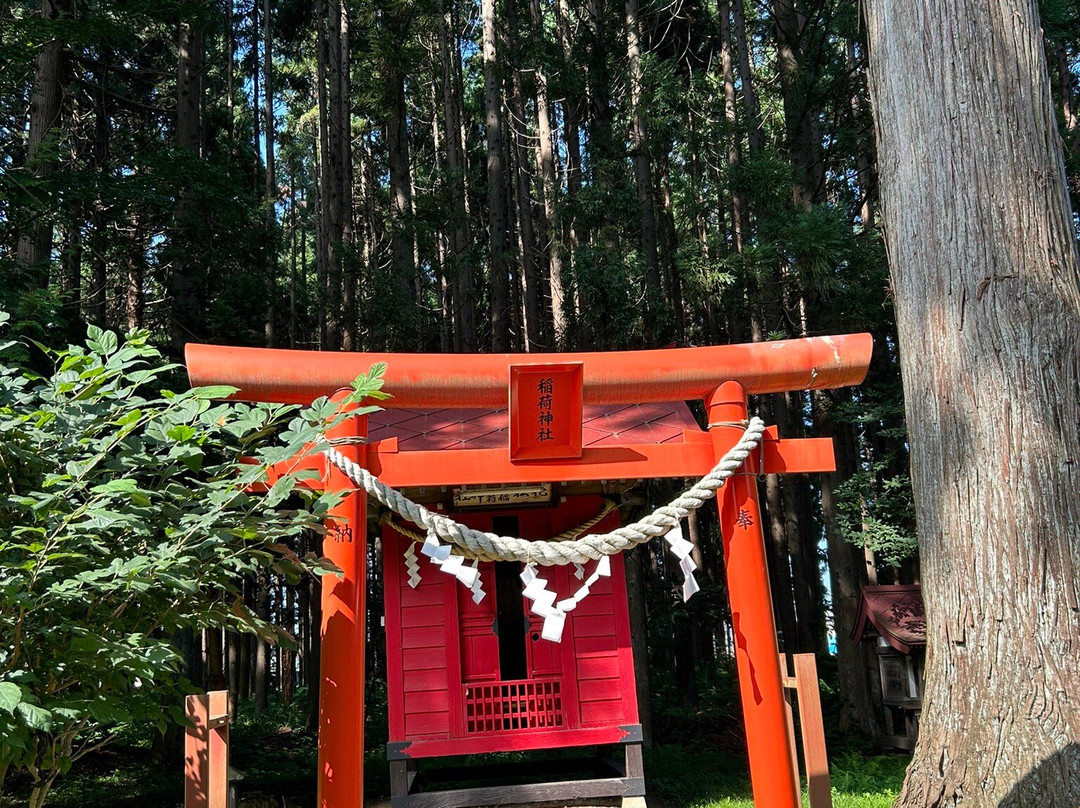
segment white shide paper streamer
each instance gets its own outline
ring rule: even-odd
[[[405,565],[408,573],[408,583],[410,587],[414,589],[418,586],[422,579],[419,569],[419,563],[415,551],[415,543],[410,540],[404,554]]]
[[[477,561],[471,566],[465,566],[466,559],[462,556],[451,554],[451,546],[442,544],[434,533],[429,532],[421,548],[421,552],[430,559],[431,563],[439,567],[442,571],[455,577],[458,581],[472,592],[474,602],[479,603],[486,595],[483,589]],[[410,585],[415,587],[410,576]],[[416,578],[419,583],[419,575],[417,571]]]
[[[684,603],[701,589],[693,573],[697,566],[691,555],[695,545],[684,537],[682,530],[682,523],[680,522],[665,534],[665,539],[669,545],[671,551],[679,561],[679,565],[684,575],[682,590]]]
[[[571,597],[555,603],[557,594],[547,589],[547,581],[539,576],[533,563],[527,564],[520,576],[525,585],[522,596],[532,601],[532,612],[545,619],[541,635],[544,639],[554,642],[561,642],[567,614],[572,611],[589,595],[591,588],[602,577],[610,577],[610,558],[602,555],[594,571]]]

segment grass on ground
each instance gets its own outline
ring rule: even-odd
[[[59,779],[47,804],[52,808],[125,808],[150,805],[171,808],[182,803],[182,777],[180,765],[169,771],[146,764],[147,748],[118,746]],[[689,751],[679,746],[660,746],[646,752],[645,759],[649,808],[754,808],[745,763],[736,753],[708,750]],[[251,750],[234,762],[247,774],[239,794],[242,808],[245,796],[262,795],[289,798],[288,804],[304,808],[314,805],[314,751],[311,739],[288,728],[275,737],[265,739],[260,750]],[[906,758],[899,756],[869,756],[847,752],[831,762],[834,808],[891,808],[902,783]],[[368,796],[382,802],[388,792],[387,769],[382,751],[372,751],[367,757]],[[0,800],[1,808],[26,805],[26,788],[18,788]]]

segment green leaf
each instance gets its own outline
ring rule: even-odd
[[[100,340],[102,351],[106,355],[111,354],[117,350],[118,346],[118,339],[116,333],[111,331],[104,331]]]
[[[11,682],[0,682],[0,709],[8,714],[12,714],[15,709],[22,701],[22,692],[18,685]]]
[[[46,731],[50,729],[52,722],[52,714],[48,710],[24,701],[17,705],[16,710],[20,714],[27,725],[32,729]]]
[[[145,491],[141,490],[135,480],[130,478],[118,478],[93,488],[94,492],[113,494],[124,494],[135,504],[143,507],[148,506],[151,502],[150,498]]]
[[[189,393],[194,399],[206,399],[210,400],[225,399],[239,391],[239,388],[226,385],[215,385],[193,388]]]
[[[166,435],[169,439],[181,443],[186,442],[195,437],[196,433],[195,429],[187,424],[177,424],[167,430]]]
[[[130,718],[130,714],[118,704],[102,698],[98,698],[88,705],[88,710],[90,714],[95,720],[106,724],[123,722]]]

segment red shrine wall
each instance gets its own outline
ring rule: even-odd
[[[626,734],[621,727],[638,723],[623,562],[621,555],[611,557],[611,577],[599,579],[579,606],[568,616],[561,644],[540,637],[542,619],[528,611],[529,601],[521,601],[520,563],[497,568],[490,561],[479,565],[486,597],[476,605],[470,591],[417,552],[422,580],[415,589],[409,586],[403,555],[409,541],[388,525],[383,530],[390,743],[410,742],[407,755],[417,757],[617,742]],[[522,537],[547,538],[585,522],[599,512],[603,503],[598,496],[571,497],[556,507],[525,509],[511,512],[454,514],[457,519],[481,530],[499,532],[508,517],[516,517]],[[572,596],[582,584],[572,566],[537,568],[559,600]],[[618,526],[618,513],[610,514],[589,532],[605,532]],[[594,571],[595,561],[585,566],[585,578]]]

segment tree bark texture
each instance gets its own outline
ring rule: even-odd
[[[391,105],[387,122],[388,161],[391,205],[391,238],[394,273],[397,281],[406,292],[409,299],[417,299],[417,281],[412,222],[413,195],[409,153],[405,84],[405,76],[394,68],[390,92]]]
[[[450,256],[446,264],[451,286],[451,296],[454,302],[453,310],[455,350],[465,352],[476,351],[476,327],[474,315],[475,304],[471,268],[467,253],[469,246],[468,214],[466,209],[465,158],[461,133],[462,117],[461,110],[462,104],[454,79],[461,60],[456,34],[451,52],[450,43],[453,15],[440,3],[439,38],[442,101],[444,118],[447,178],[451,188],[452,207],[450,214],[452,223]]]
[[[31,99],[27,153],[27,160],[36,177],[46,176],[56,168],[56,159],[43,150],[47,137],[59,121],[63,88],[65,43],[57,38],[47,43],[37,58]],[[53,223],[46,216],[39,212],[20,236],[17,249],[18,266],[24,270],[46,261],[50,257],[53,241]],[[71,11],[71,0],[41,0],[41,18],[53,22]]]
[[[514,187],[516,197],[520,261],[524,283],[525,349],[531,353],[550,347],[547,334],[550,330],[550,317],[543,317],[550,310],[543,306],[540,259],[537,249],[532,204],[532,177],[529,170],[530,161],[529,134],[523,96],[520,58],[518,53],[514,53],[511,62],[511,98],[510,141],[513,145],[516,181]],[[507,0],[507,20],[512,35],[518,33],[517,7],[516,0]]]
[[[927,616],[927,678],[920,740],[898,805],[915,806],[1074,808],[1080,798],[1080,529],[1080,267],[1035,0],[947,0],[931,5],[870,0],[864,5],[869,46],[871,91],[877,135],[882,208],[897,316]]]
[[[551,111],[546,70],[542,60],[538,59],[534,67],[536,94],[535,118],[536,122],[536,139],[535,156],[543,209],[543,237],[546,241],[549,268],[548,283],[550,290],[550,308],[554,342],[556,347],[562,343],[566,330],[565,293],[564,289],[562,249],[556,200],[558,192],[552,134]],[[540,52],[544,33],[544,20],[539,0],[530,0],[531,30],[531,39],[536,52]]]
[[[169,282],[172,301],[172,338],[174,351],[179,354],[184,344],[191,338],[200,339],[205,329],[205,277],[193,252],[204,215],[193,192],[185,188],[178,196],[174,210],[173,247],[175,251],[174,265]],[[176,124],[175,141],[178,148],[200,158],[203,126],[203,76],[205,69],[205,34],[200,22],[182,21],[179,28],[176,85]],[[194,17],[198,12],[196,0],[184,0]]]
[[[485,118],[487,142],[487,173],[489,212],[489,234],[491,302],[492,350],[496,352],[508,352],[510,339],[510,269],[507,248],[507,214],[504,187],[504,160],[502,106],[502,95],[500,91],[496,58],[496,25],[495,0],[482,0],[483,37],[483,57],[485,88]]]
[[[638,201],[639,224],[641,229],[641,248],[644,262],[645,322],[646,339],[653,343],[658,339],[658,315],[662,297],[657,244],[657,231],[651,163],[648,147],[646,122],[642,94],[643,72],[641,65],[641,51],[638,0],[626,0],[625,7],[629,92],[632,115],[630,138],[635,168],[635,179]]]

